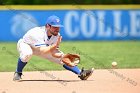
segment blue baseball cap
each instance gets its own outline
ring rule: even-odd
[[[49,17],[48,18],[46,24],[48,24],[55,27],[62,27],[64,26],[60,24],[60,18],[54,15]]]

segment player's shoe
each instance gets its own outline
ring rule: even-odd
[[[80,75],[78,77],[82,80],[87,80],[92,74],[94,70],[94,68],[88,70],[84,70],[84,68],[82,68]]]
[[[16,72],[15,71],[13,80],[16,81],[20,81],[22,78],[21,79],[22,73]]]

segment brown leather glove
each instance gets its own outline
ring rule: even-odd
[[[62,60],[62,62],[71,67],[78,65],[78,64],[80,61],[80,55],[76,54],[67,53],[69,54],[64,54]]]

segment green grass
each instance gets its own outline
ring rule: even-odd
[[[118,63],[118,68],[140,68],[140,42],[138,41],[109,41],[111,42],[105,41],[96,42],[91,41],[87,41],[83,42],[84,41],[66,42],[67,41],[63,42],[62,41],[60,48],[64,53],[77,53],[81,55],[81,62],[79,65],[79,67],[91,68],[92,67],[102,69],[107,68],[111,68],[111,64],[114,60],[115,61]],[[16,49],[16,43],[10,43],[6,42],[8,43],[0,43],[0,71],[15,71],[17,63],[17,60],[19,55]],[[27,65],[24,70],[28,71],[39,70],[62,70],[63,68],[63,67],[59,65],[52,62],[50,62],[44,59],[38,58],[40,57],[33,56],[32,58]]]

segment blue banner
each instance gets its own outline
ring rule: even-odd
[[[1,30],[0,37],[0,41],[16,41],[20,38],[30,29],[37,26],[41,26],[45,25],[47,18],[52,15],[56,15],[61,18],[60,19],[64,27],[63,29],[62,27],[60,32],[63,37],[63,40],[140,40],[140,10],[0,10],[0,26]]]

